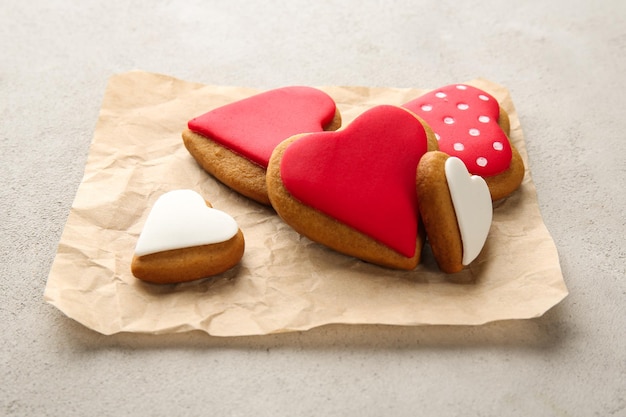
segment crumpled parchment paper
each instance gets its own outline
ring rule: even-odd
[[[493,222],[485,248],[477,259],[454,279],[438,270],[427,245],[420,265],[413,271],[395,271],[364,263],[330,250],[297,234],[272,211],[230,190],[201,169],[183,146],[181,134],[188,120],[211,109],[259,92],[249,88],[203,85],[152,73],[134,71],[113,76],[107,87],[84,174],[59,243],[44,294],[45,300],[73,319],[100,333],[136,332],[157,334],[199,330],[218,336],[256,335],[305,330],[331,323],[408,325],[476,325],[498,320],[536,318],[567,296],[556,248],[542,220],[530,174],[522,130],[511,97],[505,88],[482,78],[467,82],[492,93],[511,116],[511,138],[526,163],[526,174],[520,190],[495,204]],[[129,271],[134,247],[150,208],[161,193],[180,188],[192,189],[237,220],[246,238],[246,250],[240,265],[219,276],[185,284],[160,286],[140,282]],[[364,110],[378,104],[402,104],[428,91],[423,89],[349,87],[320,87],[336,100],[345,126]]]

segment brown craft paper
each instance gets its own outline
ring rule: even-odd
[[[255,335],[304,330],[331,323],[410,325],[477,325],[496,320],[536,318],[567,296],[556,249],[540,215],[534,186],[528,168],[521,188],[511,196],[495,204],[493,222],[485,248],[469,268],[455,276],[455,281],[475,281],[470,284],[454,283],[449,275],[439,272],[427,246],[420,265],[412,272],[389,270],[336,253],[297,234],[278,217],[274,211],[236,194],[203,171],[184,148],[180,135],[188,120],[209,110],[259,92],[249,88],[208,86],[150,73],[135,71],[113,76],[107,87],[82,181],[63,232],[45,290],[45,300],[78,322],[105,335],[120,332],[167,333],[200,330],[219,336]],[[129,271],[135,245],[149,210],[162,193],[180,188],[196,190],[219,209],[235,217],[246,238],[246,251],[238,267],[216,277],[185,284],[158,286],[136,280]],[[359,87],[324,87],[337,102],[345,126],[364,110],[378,104],[402,104],[422,94],[427,90]],[[474,80],[469,83],[493,94],[511,116],[511,138],[528,166],[525,145],[519,121],[507,89],[486,80]]]

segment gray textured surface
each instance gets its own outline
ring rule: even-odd
[[[625,213],[626,160],[624,102],[626,70],[626,1],[537,1],[511,2],[405,1],[289,1],[266,4],[245,1],[141,2],[4,1],[0,1],[0,201],[2,213],[0,243],[0,415],[365,415],[626,416]],[[135,68],[205,83],[269,88],[292,84],[323,85],[356,85],[429,88],[482,76],[508,87],[518,110],[526,138],[532,172],[544,220],[556,243],[570,296],[540,319],[494,323],[479,327],[400,328],[379,326],[329,326],[307,332],[261,337],[222,339],[196,333],[155,337],[124,334],[107,337],[89,331],[43,302],[43,289],[69,209],[81,178],[108,76]]]

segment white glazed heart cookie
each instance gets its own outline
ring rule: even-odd
[[[459,272],[476,258],[482,250],[491,226],[493,209],[488,186],[482,177],[470,174],[464,164],[459,158],[451,157],[440,151],[426,153],[419,162],[417,173],[417,191],[419,198],[419,209],[430,246],[439,267],[442,271],[449,273]]]
[[[244,250],[244,237],[235,220],[225,212],[215,209],[197,193],[191,190],[175,190],[164,194],[156,201],[146,220],[143,230],[138,239],[130,269],[134,276],[144,281],[161,284],[185,282],[215,275],[230,269],[241,260]]]

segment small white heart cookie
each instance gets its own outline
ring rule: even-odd
[[[464,163],[458,157],[449,157],[445,163],[445,173],[459,228],[463,247],[462,265],[468,266],[478,255],[483,247],[490,229],[492,220],[492,201],[488,186],[484,179],[477,175],[470,175]]]
[[[202,196],[191,190],[175,190],[164,194],[158,198],[149,214],[135,248],[135,255],[140,256],[170,250],[223,242],[232,238],[238,232],[238,226],[236,222],[231,216],[224,212],[207,206]]]
[[[447,273],[460,272],[476,258],[483,249],[491,226],[493,209],[491,195],[484,179],[475,175],[470,175],[464,163],[456,157],[451,157],[443,152],[436,151],[425,153],[418,166],[416,182],[420,214],[433,255],[440,269]]]
[[[244,237],[235,220],[229,215],[212,207],[196,192],[189,190],[175,190],[162,195],[155,203],[146,220],[143,230],[138,239],[131,265],[131,271],[135,277],[144,281],[160,284],[169,284],[190,281],[222,273],[236,265],[242,258],[245,246]]]

